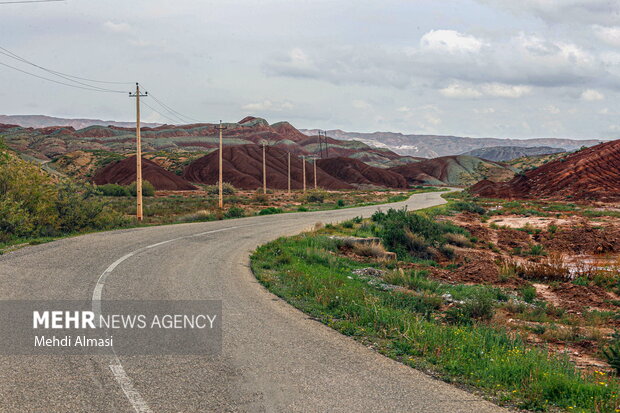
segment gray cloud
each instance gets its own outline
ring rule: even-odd
[[[618,24],[620,17],[620,3],[612,0],[478,0],[479,2],[502,10],[506,10],[521,14],[532,15],[553,23],[563,23],[572,25],[579,24],[596,24],[612,26]]]

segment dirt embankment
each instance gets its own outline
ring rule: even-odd
[[[142,158],[142,175],[144,180],[148,181],[158,190],[196,190],[197,188],[181,177],[169,172],[152,161]],[[132,156],[120,161],[109,164],[95,174],[93,181],[95,184],[100,185],[111,183],[123,185],[128,185],[136,181],[136,157]]]
[[[471,187],[470,191],[475,194],[486,197],[523,199],[530,198],[543,198],[614,202],[620,201],[620,140],[615,140],[584,149],[567,156],[551,162],[520,175],[505,183],[496,183],[484,180]]]

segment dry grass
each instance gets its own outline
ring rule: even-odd
[[[512,264],[515,273],[522,278],[529,280],[550,281],[560,281],[562,282],[569,281],[574,277],[566,263],[563,259],[562,255],[558,254],[552,254],[544,261],[539,263],[537,262],[516,262]]]
[[[387,251],[380,243],[376,242],[370,243],[357,243],[352,246],[352,251],[356,254],[360,256],[369,257],[379,259],[393,259],[394,254]]]
[[[471,247],[472,245],[471,241],[464,235],[463,234],[453,233],[446,233],[444,236],[447,242],[450,244],[460,247]]]

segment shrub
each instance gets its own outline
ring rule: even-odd
[[[345,205],[345,201],[341,199],[338,199],[337,202],[337,206],[340,207],[344,207]]]
[[[115,197],[130,196],[131,194],[128,187],[116,184],[106,184],[96,187],[99,193],[104,196],[113,196]]]
[[[143,180],[142,185],[142,195],[147,197],[154,196],[155,194],[155,189],[154,187],[149,181]],[[137,186],[136,182],[133,182],[128,188],[130,193],[132,196],[136,196],[137,192]]]
[[[523,297],[524,301],[528,302],[529,303],[533,302],[536,297],[537,291],[536,293],[536,289],[534,286],[528,285],[530,286],[523,287],[520,292]]]
[[[310,203],[323,203],[325,199],[327,196],[326,192],[319,190],[313,190],[308,193],[306,197],[306,201]]]
[[[264,204],[268,202],[269,200],[269,198],[267,194],[260,193],[256,193],[253,198],[253,201],[256,203],[260,204]]]
[[[78,185],[65,180],[57,184],[37,166],[26,162],[7,152],[0,152],[0,240],[5,242],[18,237],[29,238],[57,235],[91,229],[106,229],[128,225],[128,220],[119,213],[108,208],[100,201],[93,198],[96,191],[93,187]]]
[[[429,250],[430,245],[438,246],[442,245],[446,242],[445,234],[450,233],[455,233],[465,235],[469,235],[465,230],[450,223],[441,222],[437,222],[421,214],[410,213],[403,209],[399,210],[389,209],[385,214],[379,211],[373,214],[372,220],[379,223],[380,227],[377,230],[377,235],[382,239],[383,243],[389,250],[397,253],[401,259],[410,256],[426,259],[431,258],[432,254]]]
[[[354,227],[354,223],[353,220],[349,220],[341,223],[341,225],[343,228],[347,228],[350,229]]]
[[[602,352],[608,363],[611,367],[615,369],[617,374],[620,374],[620,333],[616,332],[612,335],[614,339],[611,345],[606,348],[602,350]]]
[[[451,204],[450,209],[455,210],[453,211],[468,212],[475,213],[481,215],[485,214],[486,210],[482,207],[473,202],[458,201]]]
[[[529,251],[528,252],[529,255],[536,256],[546,255],[546,253],[544,249],[544,246],[540,244],[536,244],[531,246]]]
[[[238,218],[243,217],[245,216],[245,212],[243,208],[239,207],[232,207],[223,215],[227,218]]]
[[[279,208],[273,207],[267,207],[269,208],[262,209],[259,213],[259,215],[265,215],[278,214],[283,212],[283,210]]]
[[[475,293],[473,297],[466,299],[463,304],[451,308],[446,311],[446,321],[455,324],[471,324],[473,320],[482,321],[490,320],[494,314],[494,303],[493,298],[486,290],[480,290]]]
[[[234,195],[237,191],[237,190],[232,184],[225,182],[223,182],[222,187],[222,191],[223,195]],[[219,195],[219,184],[215,185],[208,185],[205,187],[205,191],[210,195]]]

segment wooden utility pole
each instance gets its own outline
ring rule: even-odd
[[[219,126],[215,127],[219,130],[219,178],[218,182],[219,186],[219,197],[218,206],[221,210],[223,207],[223,142],[222,131],[227,128],[222,125],[222,121],[220,120]]]
[[[264,141],[263,143],[263,149],[262,153],[263,157],[263,193],[266,194],[267,192],[266,173],[266,145]]]
[[[302,156],[302,163],[303,187],[303,191],[305,194],[306,190],[306,165],[305,156]]]
[[[317,189],[317,172],[316,161],[316,157],[313,162],[314,174],[314,189]]]
[[[136,97],[136,200],[136,217],[138,221],[143,221],[143,210],[142,187],[142,168],[141,155],[142,157],[141,146],[140,121],[140,97],[144,97],[148,95],[148,93],[142,94],[140,92],[139,85],[136,81],[136,90],[135,94],[129,93],[129,97]]]
[[[290,152],[288,152],[288,192],[289,196],[291,192],[291,169],[290,156]]]

